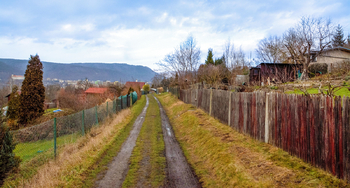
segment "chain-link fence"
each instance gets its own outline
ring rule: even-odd
[[[22,160],[22,162],[26,162],[44,153],[48,156],[56,156],[58,152],[57,148],[63,147],[66,144],[75,142],[79,137],[83,136],[93,127],[98,125],[112,115],[125,108],[129,107],[136,102],[138,98],[136,92],[134,92],[129,95],[122,96],[118,98],[93,107],[67,116],[59,117],[53,119],[35,126],[22,129],[12,132],[15,140],[18,143],[14,151],[16,156],[19,156]]]

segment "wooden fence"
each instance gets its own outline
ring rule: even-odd
[[[296,156],[317,167],[322,168],[340,178],[350,181],[350,99],[347,97],[309,96],[273,93],[256,92],[250,93],[237,93],[220,90],[198,89],[179,90],[171,88],[169,91],[176,94],[185,103],[192,104],[202,109],[214,117],[238,131],[242,133],[247,134],[260,141],[268,143],[283,149],[292,155]]]

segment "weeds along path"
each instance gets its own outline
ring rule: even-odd
[[[157,103],[155,99],[149,94],[149,106],[147,110],[146,116],[139,135],[137,139],[136,144],[129,161],[129,170],[127,175],[123,183],[123,187],[164,187],[166,180],[166,164],[164,142],[163,137],[162,126],[159,108]]]
[[[121,187],[122,184],[126,174],[127,174],[128,168],[128,162],[136,142],[138,136],[145,118],[146,112],[149,104],[149,100],[147,96],[146,95],[146,100],[147,100],[146,104],[142,112],[137,118],[133,126],[133,128],[129,136],[125,142],[124,142],[120,151],[110,164],[108,166],[108,170],[103,178],[95,183],[96,188],[97,187],[101,187],[105,188],[110,187]]]
[[[168,118],[161,104],[156,97],[157,102],[160,109],[162,125],[163,134],[165,146],[165,152],[167,163],[167,176],[168,182],[166,186],[167,187],[190,188],[201,187],[194,173],[187,162],[182,150],[179,144],[176,139]]]

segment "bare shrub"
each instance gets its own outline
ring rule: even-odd
[[[308,67],[308,71],[311,73],[315,74],[321,72],[323,74],[327,73],[328,71],[328,65],[325,63],[314,63],[316,64],[312,64]]]

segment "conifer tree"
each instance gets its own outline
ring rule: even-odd
[[[20,100],[20,95],[18,93],[18,87],[16,86],[14,86],[10,95],[10,101],[8,103],[8,109],[6,114],[7,118],[11,119],[13,120],[18,119],[19,112]]]
[[[5,179],[8,172],[15,168],[19,166],[20,161],[21,161],[19,157],[16,157],[13,151],[15,148],[16,144],[14,143],[12,135],[7,127],[0,125],[0,187],[3,183],[4,178]]]
[[[332,44],[333,48],[336,47],[340,47],[344,46],[345,42],[343,30],[341,26],[339,24],[336,29],[335,33],[332,40]]]
[[[210,47],[208,50],[207,60],[205,60],[205,64],[207,65],[211,64],[214,65],[213,54],[212,50],[213,51]]]
[[[20,123],[25,125],[30,121],[35,119],[43,115],[44,111],[45,89],[43,82],[43,66],[40,60],[38,55],[32,56],[31,54],[31,58],[28,62],[27,68],[25,74],[25,78],[22,84],[21,96],[20,98],[21,104],[20,102],[19,121]]]

